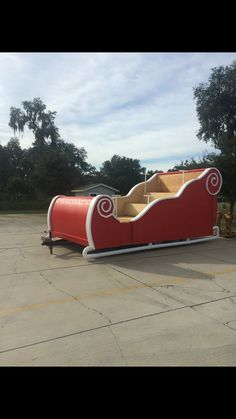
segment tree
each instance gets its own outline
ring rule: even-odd
[[[22,163],[24,152],[21,148],[20,143],[18,138],[14,137],[9,140],[5,148],[6,148],[6,152],[8,153],[8,160],[9,164],[10,172],[9,176],[19,176],[23,175],[23,170]]]
[[[200,139],[206,142],[210,142],[223,153],[236,152],[236,60],[229,66],[213,68],[208,83],[201,83],[198,87],[194,88],[194,97],[196,100],[196,108],[200,124],[200,128],[197,135]]]
[[[140,182],[144,180],[141,172],[143,169],[140,164],[139,160],[135,159],[128,158],[123,156],[114,155],[110,160],[104,161],[100,169],[101,179],[108,184],[118,189],[121,194],[126,194],[135,184]]]
[[[214,167],[216,164],[216,154],[214,153],[207,154],[205,153],[201,159],[200,157],[197,161],[193,156],[190,160],[181,161],[181,163],[177,164],[172,168],[167,171],[170,172],[182,170],[190,170],[194,169],[203,168]]]
[[[221,153],[220,155],[216,155],[215,158],[215,167],[217,167],[220,171],[222,175],[223,180],[222,189],[222,194],[229,200],[230,206],[230,211],[232,215],[233,213],[234,207],[236,200],[236,159],[234,155],[230,154]]]
[[[4,192],[7,180],[10,174],[10,167],[9,158],[9,154],[5,146],[1,146],[0,144],[0,192]]]
[[[22,101],[23,109],[12,107],[10,109],[10,120],[9,125],[14,131],[14,135],[17,130],[23,133],[26,126],[32,131],[35,137],[34,146],[42,146],[46,144],[49,138],[52,145],[56,145],[57,141],[59,138],[58,128],[56,127],[54,123],[56,112],[46,111],[46,106],[40,98],[34,98],[33,101]]]
[[[28,197],[32,196],[32,187],[30,179],[27,175],[25,165],[26,157],[25,159],[26,150],[22,149],[20,145],[19,139],[15,137],[10,139],[4,148],[0,146],[0,192],[1,200],[5,201],[22,200]]]
[[[68,193],[73,179],[75,175],[73,168],[70,164],[66,155],[62,152],[58,152],[58,150],[47,146],[35,162],[31,173],[31,177],[35,192],[38,199],[45,199],[49,197],[51,198],[56,195]]]
[[[84,148],[78,148],[73,144],[60,139],[56,147],[52,147],[51,145],[44,145],[39,154],[35,148],[31,148],[31,156],[33,163],[30,173],[30,177],[37,197],[42,199],[59,194],[70,194],[73,188],[84,183],[84,179],[95,169],[85,161],[87,157],[87,153]]]
[[[25,125],[33,132],[35,139],[31,147],[25,150],[21,150],[18,139],[11,139],[7,147],[8,157],[10,168],[14,168],[12,175],[14,178],[10,180],[6,190],[12,195],[18,184],[22,194],[17,194],[17,199],[22,195],[24,191],[31,191],[32,195],[39,199],[46,199],[58,194],[69,193],[73,187],[83,183],[89,178],[93,176],[95,168],[86,162],[87,156],[87,151],[83,148],[77,148],[74,144],[66,142],[60,137],[58,128],[54,124],[56,112],[46,111],[46,106],[39,97],[32,100],[34,101],[22,101],[23,109],[12,107],[10,109],[10,119],[9,126],[15,131],[24,132]],[[17,178],[20,174],[22,182]],[[22,184],[25,183],[26,189]]]
[[[75,176],[73,182],[72,181],[73,186],[77,186],[86,183],[89,179],[93,177],[96,171],[95,167],[86,162],[87,154],[86,150],[82,147],[78,148],[72,143],[68,143],[61,139],[58,140],[57,149],[66,156],[68,162],[68,166],[75,169]]]
[[[211,143],[214,147],[220,151],[220,154],[215,156],[215,162],[217,166],[222,173],[223,179],[223,184],[222,191],[229,200],[232,213],[233,207],[236,200],[236,60],[231,65],[223,67],[223,66],[213,68],[211,74],[207,83],[202,83],[197,87],[194,88],[194,97],[196,100],[196,108],[198,117],[200,124],[200,128],[197,135],[200,140]]]
[[[7,180],[6,189],[9,198],[16,200],[27,197],[30,195],[31,190],[30,185],[28,181],[19,176],[12,176]]]

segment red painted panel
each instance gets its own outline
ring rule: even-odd
[[[130,244],[132,241],[131,231],[132,231],[131,223],[120,223],[113,215],[113,201],[108,197],[101,197],[97,202],[93,212],[93,215],[91,224],[91,228],[94,244],[96,249],[99,249],[109,247],[117,247]]]
[[[213,201],[217,200],[214,196],[210,196],[207,191],[195,182],[184,191],[180,197],[172,199],[159,201],[142,217],[138,220],[133,222],[133,242],[137,244],[140,243],[170,241],[212,235],[212,229],[215,220],[213,216]]]
[[[88,243],[86,231],[86,219],[88,210],[92,200],[95,198],[93,197],[70,197],[64,196],[56,199],[51,212],[51,227],[52,237],[59,237],[83,245],[87,245]]]

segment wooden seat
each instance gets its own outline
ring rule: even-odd
[[[122,217],[117,217],[120,222],[123,223],[127,223],[131,221],[134,217],[126,216],[120,216]]]
[[[186,172],[158,173],[151,177],[146,183],[142,182],[136,185],[126,196],[114,197],[114,203],[116,218],[125,223],[132,221],[131,220],[144,212],[148,205],[155,205],[155,201],[172,198],[176,197],[178,192],[184,183],[194,179],[199,176],[199,171],[184,171]]]
[[[120,222],[124,223],[129,222],[141,212],[148,204],[148,203],[153,201],[157,199],[170,197],[175,196],[175,193],[169,192],[150,192],[144,195],[144,200],[146,196],[147,203],[139,202],[135,202],[127,203],[124,205],[123,212],[120,216],[116,217],[118,218]]]
[[[125,204],[124,209],[124,211],[122,215],[127,216],[135,216],[139,214],[146,206],[148,204],[144,203],[137,203],[133,202],[135,203],[129,203]]]
[[[175,196],[177,194],[174,192],[150,192],[146,194],[144,194],[148,197],[149,201],[150,202],[151,202],[157,199],[167,198]]]

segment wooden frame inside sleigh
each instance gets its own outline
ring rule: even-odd
[[[162,173],[156,173],[147,181],[135,185],[126,196],[110,197],[106,195],[98,195],[94,197],[58,196],[54,197],[49,207],[47,218],[49,234],[42,242],[51,245],[56,238],[63,239],[84,246],[83,256],[87,258],[95,258],[112,255],[166,247],[190,244],[219,238],[219,229],[216,225],[217,211],[217,200],[216,196],[220,191],[222,183],[222,178],[218,169],[214,168],[201,169]]]

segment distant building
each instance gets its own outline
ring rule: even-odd
[[[88,184],[80,187],[80,188],[72,190],[71,192],[76,196],[95,196],[100,194],[109,195],[114,195],[120,192],[119,191],[119,190],[110,186],[106,185],[102,183],[97,183],[99,184]]]

